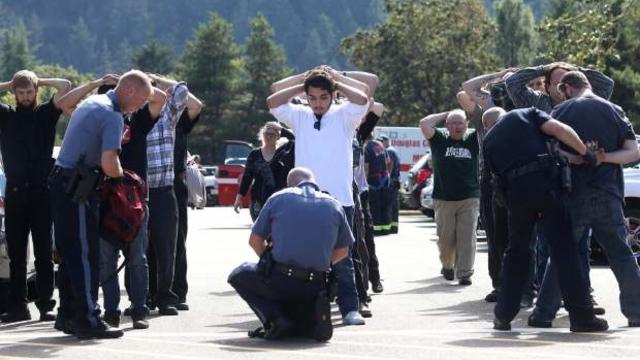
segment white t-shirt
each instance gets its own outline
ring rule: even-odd
[[[295,166],[306,167],[312,171],[321,190],[328,192],[345,207],[353,206],[352,188],[353,174],[353,161],[352,140],[355,135],[355,131],[368,111],[368,105],[359,105],[348,102],[340,104],[333,104],[327,112],[322,116],[320,131],[313,128],[316,118],[309,106],[287,103],[270,110],[276,119],[289,127],[295,135]]]

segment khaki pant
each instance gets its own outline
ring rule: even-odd
[[[448,269],[455,269],[457,278],[470,277],[473,273],[476,249],[476,230],[479,211],[479,198],[470,198],[459,201],[447,201],[434,199],[434,207],[437,230],[440,259],[443,268]]]

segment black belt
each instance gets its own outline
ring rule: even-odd
[[[52,170],[50,176],[61,177],[68,177],[72,175],[74,171],[74,169],[61,167],[62,166],[55,165]]]
[[[283,274],[287,276],[306,281],[314,281],[327,282],[327,272],[315,271],[311,271],[300,269],[284,264],[274,263],[272,269],[279,273]]]
[[[551,168],[554,164],[554,160],[549,156],[547,156],[535,161],[508,171],[506,172],[506,176],[507,181],[512,181],[519,177],[535,172],[542,171]]]

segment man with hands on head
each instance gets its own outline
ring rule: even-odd
[[[435,217],[438,237],[438,244],[442,266],[441,273],[446,280],[454,280],[454,275],[459,279],[459,285],[470,285],[474,269],[476,246],[476,230],[479,208],[478,160],[479,149],[477,138],[477,130],[468,130],[468,122],[464,110],[456,109],[451,111],[430,115],[422,119],[419,124],[425,138],[430,142],[434,173],[434,188],[433,193]],[[446,129],[435,128],[442,121],[446,121]]]
[[[326,191],[340,202],[344,208],[348,222],[352,224],[354,202],[352,193],[353,171],[353,159],[352,142],[357,128],[369,110],[370,89],[368,85],[337,72],[326,66],[321,66],[308,71],[304,76],[300,75],[274,83],[272,87],[276,92],[267,98],[267,104],[276,119],[291,128],[295,135],[295,167],[302,166],[312,171],[321,190]],[[358,312],[359,304],[355,281],[353,262],[352,257],[348,257],[333,266],[338,282],[338,302],[343,318],[343,322],[348,325],[362,325],[365,321]],[[302,94],[306,94],[308,106],[292,104],[289,100]],[[335,105],[334,103],[336,90],[349,100]]]
[[[0,145],[7,181],[5,200],[5,216],[6,235],[10,264],[10,290],[8,312],[1,316],[2,322],[14,322],[32,319],[28,309],[26,277],[29,232],[32,236],[36,273],[36,286],[38,294],[36,305],[40,313],[39,321],[52,321],[56,316],[51,312],[56,302],[52,300],[54,285],[54,270],[52,256],[51,215],[48,205],[49,194],[45,181],[52,165],[52,157],[57,121],[66,107],[60,100],[71,89],[71,83],[66,79],[40,78],[30,70],[22,70],[15,73],[11,80],[0,84],[0,91],[11,91],[14,95],[16,106],[0,104]],[[43,103],[38,103],[38,91],[40,87],[52,87],[57,90],[52,98]]]

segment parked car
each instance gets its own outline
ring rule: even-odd
[[[624,185],[625,203],[624,212],[628,228],[627,239],[628,243],[632,250],[639,264],[640,264],[640,164],[633,167],[623,169],[624,179]],[[598,243],[596,237],[593,237],[591,243],[591,259],[596,263],[600,263],[604,264],[608,263],[605,252]]]
[[[202,173],[205,178],[205,182],[207,201],[206,206],[214,206],[218,204],[218,182],[215,176],[218,168],[217,166],[204,166],[200,169]]]
[[[429,152],[420,158],[411,168],[408,173],[406,181],[402,185],[400,191],[401,200],[404,208],[416,210],[421,208],[421,190],[431,184],[432,180],[431,156]]]

